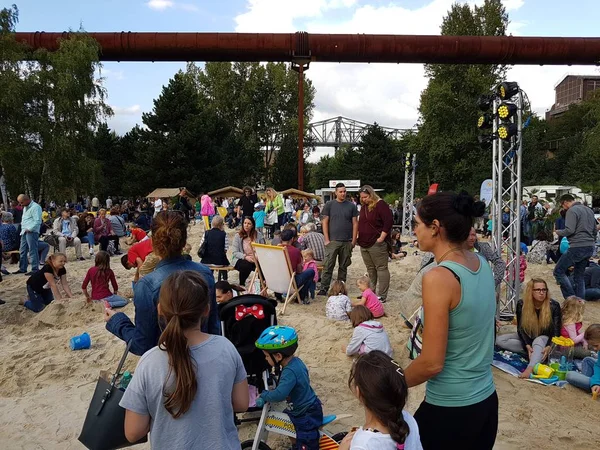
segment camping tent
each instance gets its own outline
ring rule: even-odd
[[[212,191],[207,194],[211,196],[212,197],[241,197],[243,194],[243,190],[239,188],[231,186],[228,186],[223,188]]]
[[[317,195],[307,192],[292,188],[286,190],[281,192],[282,195],[286,195],[291,197],[294,198],[312,198],[319,199],[321,198]]]
[[[178,196],[181,188],[157,188],[145,197],[154,199],[155,197],[162,198],[172,198]],[[187,198],[194,198],[193,194],[185,188]]]

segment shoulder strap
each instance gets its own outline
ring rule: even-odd
[[[455,271],[448,267],[442,263],[443,264],[438,266],[441,267],[442,267],[450,271],[458,282],[460,285],[461,283],[461,282],[460,278]]]

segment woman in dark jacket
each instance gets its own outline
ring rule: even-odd
[[[221,215],[216,215],[212,218],[211,229],[204,234],[200,247],[201,251],[203,248],[202,254],[199,253],[202,264],[222,266],[229,266],[229,261],[227,257],[228,243],[227,237],[224,228],[224,220]],[[228,272],[225,270],[220,270],[218,279],[219,281],[228,279]]]
[[[496,346],[512,352],[527,355],[529,362],[527,369],[521,374],[520,378],[529,378],[533,371],[535,364],[542,362],[548,355],[552,338],[561,335],[562,318],[560,304],[550,298],[548,287],[543,279],[534,278],[528,282],[525,293],[524,298],[518,301],[516,309],[517,323],[517,333],[504,334],[497,337]]]

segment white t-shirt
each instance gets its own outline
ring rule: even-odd
[[[159,197],[154,203],[155,212],[160,212],[162,209],[162,201]]]
[[[287,213],[292,213],[293,211],[293,200],[290,198],[289,198],[285,200],[284,211]]]
[[[365,430],[361,426],[355,433],[351,442],[351,450],[397,450],[397,444],[392,439],[389,434],[384,434],[376,432]],[[408,425],[410,430],[404,444],[404,450],[423,450],[420,439],[418,426],[412,415],[403,410],[403,418]]]

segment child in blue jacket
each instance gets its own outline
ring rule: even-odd
[[[296,332],[293,328],[284,326],[273,326],[266,329],[256,342],[256,347],[262,350],[268,363],[277,369],[282,368],[277,387],[273,391],[264,390],[256,402],[256,406],[261,407],[267,402],[280,402],[286,400],[288,405],[285,411],[294,425],[296,432],[296,440],[293,448],[299,450],[319,450],[319,429],[322,425],[323,415],[321,402],[310,385],[308,370],[304,363],[294,354],[298,346],[298,337]]]

